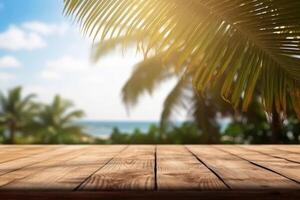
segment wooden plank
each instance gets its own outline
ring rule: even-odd
[[[65,146],[62,148],[57,150],[50,153],[39,155],[39,156],[36,160],[36,156],[34,159],[30,158],[20,160],[20,165],[24,165],[23,167],[19,167],[0,176],[0,190],[3,190],[11,188],[10,183],[17,182],[20,180],[38,172],[40,170],[50,166],[50,164],[57,164],[62,163],[62,162],[73,158],[85,152],[86,151],[84,150],[88,148],[88,146]],[[47,179],[42,181],[47,182]],[[13,163],[12,164],[14,167]],[[32,164],[27,164],[30,163]]]
[[[170,146],[157,146],[157,184],[158,190],[214,190],[227,189],[226,185],[214,174],[204,165],[195,158],[184,146],[180,145],[173,146],[169,145]]]
[[[90,146],[90,147],[82,149],[75,151],[68,155],[66,154],[61,157],[56,157],[49,160],[38,163],[31,166],[14,172],[9,174],[5,177],[1,177],[1,179],[6,181],[12,179],[9,183],[0,188],[3,190],[27,190],[25,189],[34,190],[74,190],[81,183],[93,173],[100,168],[105,164],[114,156],[120,152],[126,146]]]
[[[253,151],[261,152],[260,153],[269,155],[277,158],[281,158],[292,162],[296,162],[300,163],[300,155],[296,153],[285,151],[281,149],[277,149],[271,146],[267,145],[254,146],[250,145],[243,145],[239,146]]]
[[[70,191],[79,189],[86,194],[87,190],[110,191],[104,196],[107,197],[111,194],[117,194],[118,198],[128,190],[156,190],[157,197],[166,198],[171,196],[176,199],[175,190],[193,190],[185,194],[194,194],[195,190],[213,190],[213,193],[205,193],[213,198],[214,191],[219,194],[227,194],[225,184],[232,189],[243,189],[233,196],[237,199],[245,197],[246,191],[277,191],[296,189],[291,191],[300,191],[299,176],[299,164],[295,162],[299,160],[296,146],[290,146],[286,148],[282,146],[227,146],[223,145],[209,146],[192,145],[187,146],[188,150],[183,146],[157,146],[156,151],[154,146],[141,145],[129,146],[123,152],[121,146],[76,145],[72,146],[0,146],[0,161],[2,155],[8,157],[16,154],[24,156],[0,164],[0,191],[36,190],[36,191],[53,190],[56,194],[57,190]],[[163,196],[158,195],[170,190],[175,191]],[[196,192],[194,198],[199,198],[203,193]],[[151,199],[156,195],[145,195]],[[39,197],[41,193],[37,194],[33,199]],[[266,199],[272,199],[270,194]],[[129,196],[138,198],[143,196]],[[293,158],[294,162],[287,160]],[[0,199],[8,199],[2,198],[0,192]]]
[[[220,148],[233,154],[240,156],[240,157],[250,161],[268,169],[272,170],[286,177],[299,183],[300,183],[300,164],[287,161],[287,160],[270,156],[246,149],[241,147],[225,146],[221,146],[217,147]]]
[[[143,145],[132,145],[127,148],[118,155],[93,175],[81,185],[80,190],[153,190],[155,186],[155,175],[154,171],[155,161],[155,146]]]
[[[287,153],[289,153],[300,154],[300,145],[269,145],[271,144],[265,145],[254,145],[250,144],[252,145],[237,145],[240,146],[250,146],[255,148],[256,147],[263,147],[275,149],[283,151]],[[234,146],[236,146],[235,144]]]
[[[73,146],[63,146],[63,147],[52,150],[38,154],[36,154],[22,158],[15,160],[10,161],[3,163],[0,164],[0,176],[10,172],[12,172],[25,167],[28,166],[29,166],[42,161],[47,160],[53,157],[57,157],[59,155],[64,156],[68,153],[72,154],[76,149],[82,149],[86,147],[84,146],[75,145]],[[1,182],[1,178],[0,180]]]
[[[211,146],[201,146],[187,146],[191,151],[211,169],[222,178],[225,183],[232,189],[249,189],[253,190],[266,189],[300,189],[299,184],[277,174],[252,164],[245,160],[241,159],[222,150],[217,149]],[[233,149],[235,149],[235,146],[229,146]]]
[[[290,152],[288,153],[293,153],[300,154],[300,145],[273,145],[272,144],[273,148],[279,149],[283,151]]]
[[[22,158],[37,154],[39,154],[45,152],[50,151],[59,147],[55,145],[51,146],[44,146],[36,145],[38,146],[30,145],[11,145],[13,146],[3,145],[5,146],[1,146],[0,157],[0,164],[6,162],[11,161]]]

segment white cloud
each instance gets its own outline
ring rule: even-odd
[[[54,72],[53,72],[50,70],[45,70],[41,72],[41,76],[43,79],[50,80],[57,80],[61,78],[61,77],[58,73]]]
[[[13,50],[31,50],[43,48],[47,46],[46,37],[52,36],[63,35],[65,34],[69,27],[66,23],[54,24],[48,24],[43,22],[37,21],[29,21],[31,22],[26,22],[19,26],[15,25],[10,25],[4,32],[0,33],[0,49]]]
[[[0,68],[17,68],[21,66],[22,66],[21,62],[16,58],[12,56],[8,55],[6,56],[0,57]]]
[[[15,50],[30,50],[42,48],[46,46],[46,43],[42,37],[35,33],[31,32],[27,32],[16,26],[12,25],[4,32],[0,33],[0,49]]]
[[[63,57],[55,60],[49,61],[46,63],[46,67],[45,68],[41,73],[41,77],[44,79],[51,80],[55,80],[63,78],[63,77],[72,75],[84,72],[87,68],[89,65],[89,63],[83,60],[77,59],[70,56],[65,56]]]
[[[22,65],[20,61],[14,57],[12,56],[7,55],[7,56],[0,57],[0,68],[17,68],[21,66]]]
[[[69,27],[68,25],[64,23],[58,24],[49,24],[38,21],[30,21],[32,22],[27,22],[23,23],[22,27],[27,30],[47,36],[48,35],[56,35],[54,34],[63,35],[67,31]]]

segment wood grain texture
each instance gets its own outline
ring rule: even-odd
[[[154,171],[155,161],[155,145],[148,146],[142,145],[132,145],[124,150],[94,174],[86,181],[82,185],[79,189],[82,190],[153,190],[155,186],[155,175]]]
[[[300,163],[300,155],[297,153],[285,151],[281,149],[277,149],[276,147],[267,145],[261,146],[255,145],[257,146],[247,145],[241,145],[241,147],[264,154],[278,158],[281,158],[289,161],[294,162]]]
[[[271,144],[265,145],[254,145],[250,144],[252,145],[220,145],[223,146],[232,146],[236,147],[237,146],[259,148],[263,148],[270,149],[270,148],[275,150],[279,150],[283,151],[287,153],[291,153],[300,154],[300,147],[299,143],[298,145],[275,145]]]
[[[4,145],[0,146],[0,164],[3,163],[14,160],[27,157],[32,155],[44,153],[43,152],[54,150],[60,147],[56,145],[51,146],[29,145]]]
[[[125,146],[90,146],[83,149],[74,149],[72,152],[57,156],[48,160],[44,161],[38,163],[14,172],[10,173],[5,176],[0,177],[0,183],[6,181],[11,180],[10,182],[0,188],[0,189],[5,190],[11,189],[16,190],[24,190],[28,189],[33,190],[73,190],[94,172],[105,164],[110,159],[122,150]]]
[[[169,145],[170,146],[158,146],[156,156],[157,154],[157,184],[158,190],[216,190],[227,189],[226,185],[214,174],[204,165],[197,160],[184,146],[180,145],[173,146]]]
[[[216,147],[210,146],[201,146],[188,146],[188,148],[204,162],[210,168],[218,174],[230,188],[235,189],[259,190],[260,189],[300,189],[300,185],[284,177],[272,172],[252,164],[251,163],[236,156],[215,148]],[[236,149],[237,147],[231,146],[232,149]]]
[[[29,167],[44,161],[51,161],[51,158],[60,159],[66,159],[69,157],[67,156],[72,156],[76,151],[80,152],[83,149],[87,147],[85,146],[64,146],[59,148],[53,149],[50,147],[49,151],[38,154],[35,154],[31,156],[27,156],[27,157],[14,160],[3,163],[0,164],[0,186],[6,185],[8,183],[15,180],[15,179],[19,179],[23,178],[28,175],[35,173],[38,168],[35,168],[31,167],[35,170],[30,170]]]
[[[193,199],[208,197],[212,199],[221,194],[227,195],[232,199],[245,198],[245,194],[259,194],[264,199],[272,199],[282,191],[287,191],[288,196],[280,196],[287,199],[293,194],[300,193],[299,174],[299,159],[298,146],[267,145],[246,146],[218,145],[214,146],[204,145],[128,145],[52,145],[18,145],[0,145],[0,199],[15,199],[10,194],[33,191],[36,195],[27,195],[25,199],[47,199],[52,193],[56,194],[60,191],[62,196],[66,195],[71,199],[90,197],[99,199],[112,197],[117,198],[122,197],[140,199],[164,198],[183,199],[188,196]],[[23,199],[20,194],[16,199]],[[186,191],[186,193],[178,193],[178,191]],[[43,192],[49,194],[43,197]],[[81,194],[80,196],[70,194]],[[93,190],[92,194],[88,190]],[[86,196],[82,194],[91,194]]]
[[[295,153],[300,154],[300,145],[273,145],[272,144],[273,148],[283,150],[281,151],[285,151],[289,153]]]
[[[286,177],[299,183],[300,183],[300,164],[287,161],[287,160],[280,158],[278,158],[264,154],[260,153],[256,151],[252,151],[241,147],[235,146],[237,147],[222,146],[217,147],[220,148],[233,154],[240,156],[240,157],[250,161],[261,166],[265,168],[276,172]]]

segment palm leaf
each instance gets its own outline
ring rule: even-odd
[[[62,116],[61,122],[62,124],[66,124],[71,123],[74,119],[78,119],[84,116],[84,112],[80,110],[75,110],[71,111],[65,114],[65,116]]]
[[[226,77],[221,92],[222,97],[230,102],[237,108],[246,110],[251,100],[256,86],[261,94],[266,111],[271,112],[274,104],[278,112],[286,112],[287,100],[291,100],[299,116],[300,111],[298,107],[300,87],[300,2],[293,0],[238,0],[234,1],[224,0],[191,0],[187,2],[179,0],[94,0],[90,1],[84,0],[65,0],[65,14],[74,16],[81,24],[83,31],[101,40],[124,36],[129,37],[139,32],[147,32],[143,45],[148,49],[154,49],[157,54],[160,50],[166,52],[164,60],[175,51],[183,52],[178,59],[178,65],[193,70],[193,85],[200,91],[204,90],[226,72]]]
[[[137,33],[137,34],[127,37],[125,36],[121,37],[111,38],[107,40],[101,42],[94,45],[93,44],[92,55],[92,60],[95,62],[113,50],[117,49],[117,47],[121,46],[123,47],[123,51],[130,47],[131,47],[138,44],[141,39],[146,35],[142,33]],[[143,50],[139,48],[138,48],[137,50]],[[146,54],[146,52],[144,52],[142,53]]]
[[[176,75],[175,71],[176,71],[175,65],[177,60],[178,52],[174,53],[172,57],[167,60],[163,60],[164,56],[165,58],[164,52],[151,56],[147,56],[149,52],[141,47],[137,50],[141,50],[144,55],[144,60],[135,65],[134,69],[131,75],[127,81],[124,85],[122,89],[122,97],[123,101],[127,107],[135,106],[138,101],[139,97],[143,95],[146,92],[152,94],[153,90],[161,83],[166,80]],[[99,60],[103,56],[105,56],[109,52],[116,49],[118,46],[122,45],[126,47],[130,47],[134,43],[138,42],[142,38],[143,34],[141,33],[133,36],[131,38],[125,37],[112,38],[95,45],[92,52],[92,59],[95,61]]]
[[[163,54],[159,54],[152,57],[146,59],[135,66],[135,69],[125,84],[122,89],[122,94],[123,102],[128,106],[134,106],[137,102],[140,96],[141,96],[147,91],[150,95],[156,87],[165,80],[169,79],[175,75],[173,70],[172,70],[171,66],[172,61],[167,62],[163,62],[162,58]]]
[[[163,129],[167,127],[172,121],[171,119],[174,115],[179,113],[182,108],[187,108],[187,103],[191,100],[189,96],[189,93],[191,88],[188,86],[191,86],[191,80],[187,77],[182,77],[177,83],[168,95],[164,101],[163,108],[160,121],[160,127]]]

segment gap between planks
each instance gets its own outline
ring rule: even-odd
[[[238,146],[233,147],[235,148],[229,148],[225,146],[227,145],[215,145],[214,147],[246,161],[252,164],[261,168],[279,175],[296,183],[300,186],[300,165],[297,163],[288,161],[285,159],[272,156],[265,153],[262,153],[258,151],[253,151],[250,149]]]
[[[283,159],[287,161],[295,163],[300,164],[300,155],[296,154],[298,153],[291,152],[287,152],[280,149],[272,148],[272,146],[257,146],[253,147],[248,145],[242,145],[238,146],[246,149],[248,149],[247,150],[256,152],[269,156],[276,158]]]
[[[260,166],[255,165],[244,158],[244,154],[248,151],[241,152],[239,148],[235,154],[228,152],[230,150],[238,149],[234,146],[229,146],[226,152],[223,147],[223,145],[221,149],[214,146],[209,146],[205,145],[201,146],[197,145],[188,145],[188,148],[200,159],[207,164],[207,166],[214,170],[232,189],[295,189],[299,189],[300,185],[297,183],[272,171],[267,170]],[[237,154],[241,153],[241,156],[237,156]],[[297,165],[298,169],[299,171],[299,165]]]
[[[72,190],[76,191],[79,190],[82,186],[83,188],[84,183],[85,185],[87,181],[96,173],[100,170],[112,160],[117,156],[115,154],[113,157],[109,159],[106,163],[101,166],[96,170],[93,172],[86,178],[76,187]],[[128,145],[124,147],[119,153],[120,153],[126,149],[127,147],[128,149]]]
[[[119,153],[91,176],[77,189],[80,190],[100,190],[104,191],[117,190],[154,190],[154,179],[155,145],[131,145]]]
[[[211,170],[197,159],[186,147],[179,145],[174,146],[168,145],[132,145],[118,153],[119,154],[112,158],[103,166],[97,170],[83,181],[75,190],[115,190],[150,190],[154,191],[169,190],[223,190],[228,188]]]
[[[109,159],[123,147],[121,146],[112,147],[108,146],[96,146],[90,145],[88,146],[80,146],[76,149],[72,148],[73,149],[65,148],[69,151],[49,159],[26,167],[15,172],[9,174],[8,173],[6,177],[2,176],[0,180],[1,184],[6,181],[8,183],[2,187],[1,186],[1,190],[9,190],[13,189],[18,190],[23,190],[27,189],[36,190],[71,190],[75,187],[91,173],[92,173],[94,169],[98,169],[107,159]]]
[[[222,180],[222,182],[228,189],[232,189],[222,178],[214,169],[209,167],[204,161],[202,161],[200,157],[199,157],[195,154],[187,147],[185,145],[185,147],[196,159],[211,171],[221,182]]]

